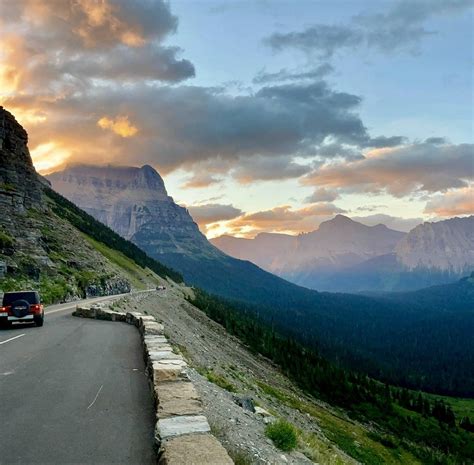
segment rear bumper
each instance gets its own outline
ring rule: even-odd
[[[33,321],[35,315],[31,314],[30,314],[23,317],[8,316],[8,321]],[[36,315],[38,316],[40,316],[41,315]]]

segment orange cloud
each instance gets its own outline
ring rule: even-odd
[[[428,202],[425,208],[424,212],[430,214],[434,214],[441,217],[447,217],[461,215],[467,215],[474,214],[474,190],[472,186],[467,187],[467,188],[450,191],[443,195],[438,195]]]
[[[263,231],[296,234],[315,230],[321,222],[326,220],[338,213],[343,213],[344,211],[331,203],[321,202],[299,209],[294,209],[288,205],[276,207],[272,209],[258,212],[245,214],[226,222],[220,222],[207,227],[210,236],[215,236],[219,234],[230,234],[245,237],[251,237]]]
[[[125,138],[134,136],[138,132],[138,128],[131,124],[127,116],[118,116],[115,120],[107,117],[103,117],[99,119],[97,123],[100,128],[105,129],[109,129],[120,136]]]
[[[48,142],[37,146],[31,150],[31,155],[36,169],[44,174],[46,174],[58,166],[65,163],[65,161],[70,157],[70,151],[60,147],[55,142]]]
[[[87,46],[95,46],[105,32],[111,37],[119,40],[124,44],[129,46],[136,47],[144,45],[145,39],[135,25],[128,24],[124,19],[120,18],[120,13],[119,9],[107,0],[98,1],[96,0],[77,0],[73,7],[85,16],[85,20],[81,20],[75,31],[84,41]]]

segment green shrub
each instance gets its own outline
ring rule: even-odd
[[[293,425],[288,422],[284,420],[280,420],[268,425],[265,430],[266,436],[272,440],[276,447],[283,451],[291,451],[296,447],[297,443],[297,437],[296,430]]]
[[[13,246],[14,242],[14,240],[11,236],[0,230],[0,249],[8,248]]]
[[[224,389],[230,392],[235,392],[236,390],[234,386],[227,379],[222,376],[211,371],[210,371],[206,373],[207,380],[211,382]]]

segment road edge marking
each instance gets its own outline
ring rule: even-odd
[[[1,341],[0,344],[1,345],[11,341],[19,338],[25,335],[27,333],[22,333],[24,334],[21,334],[17,336],[11,338],[4,341]]]

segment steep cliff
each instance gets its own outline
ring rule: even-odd
[[[46,182],[35,171],[28,148],[28,135],[11,113],[0,107],[0,291],[27,288],[40,289],[46,302],[69,299],[79,296],[108,294],[126,292],[133,286],[140,287],[157,282],[156,275],[141,268],[119,252],[81,232],[62,216],[56,214],[58,197],[55,201],[47,193],[49,188]],[[79,211],[73,213],[76,217],[87,214]]]
[[[63,171],[51,174],[47,177],[54,189],[123,237],[136,243],[144,250],[156,256],[166,256],[172,254],[203,256],[215,256],[221,254],[209,244],[186,209],[177,205],[167,193],[162,177],[150,166],[134,167],[77,165],[68,168]]]
[[[460,218],[455,218],[433,223],[424,223],[411,230],[408,235],[399,242],[396,248],[396,255],[399,262],[406,268],[410,270],[423,268],[429,270],[451,273],[458,275],[470,273],[474,268],[474,216]]]

